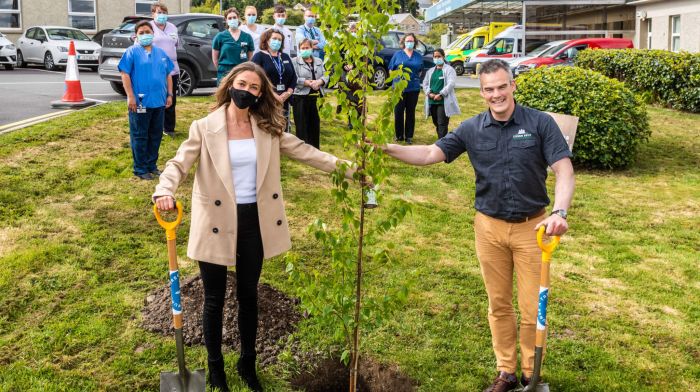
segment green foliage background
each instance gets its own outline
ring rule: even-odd
[[[625,82],[629,87],[645,96],[648,101],[657,102],[677,109],[700,113],[700,54],[685,52],[676,53],[664,50],[632,49],[622,50],[587,50],[578,54],[576,61],[577,66],[597,71],[605,75]]]
[[[645,106],[641,100],[621,82],[607,77],[597,72],[576,67],[545,67],[518,76],[515,98],[521,104],[541,110],[571,115],[580,117],[573,151],[575,163],[581,166],[604,169],[615,169],[625,167],[634,161],[639,144],[646,141],[651,133]]]

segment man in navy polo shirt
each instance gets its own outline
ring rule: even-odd
[[[127,97],[130,131],[130,140],[133,158],[133,172],[139,179],[148,180],[155,178],[161,174],[157,167],[158,154],[163,132],[165,108],[172,106],[173,92],[173,85],[171,75],[174,65],[164,50],[152,45],[154,31],[149,21],[145,20],[138,23],[135,29],[137,40],[123,55],[118,66]]]
[[[451,162],[466,151],[476,173],[475,214],[474,226],[476,250],[489,300],[488,318],[492,336],[492,342],[497,361],[497,377],[484,392],[506,392],[516,388],[517,349],[516,338],[518,334],[515,312],[512,305],[513,285],[513,272],[517,275],[518,304],[521,315],[519,335],[521,354],[521,383],[527,385],[533,372],[537,308],[540,277],[541,252],[536,242],[536,230],[544,224],[548,235],[563,235],[568,229],[567,214],[573,195],[575,183],[570,150],[560,130],[552,117],[545,113],[516,104],[513,97],[516,87],[508,64],[501,60],[489,60],[483,64],[479,72],[481,93],[490,109],[463,122],[456,130],[429,146],[405,146],[389,144],[382,149],[389,155],[413,165],[426,165],[442,162]],[[547,166],[551,167],[556,176],[555,199],[551,214],[545,215],[545,209],[549,204],[546,185]]]

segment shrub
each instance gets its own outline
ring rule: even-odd
[[[663,50],[655,50],[626,49],[622,50],[589,50],[579,53],[576,60],[576,65],[585,68],[594,70],[627,83],[629,87],[651,98],[651,100],[681,110],[700,112],[700,54],[684,52],[676,53]]]
[[[537,69],[519,76],[517,80],[516,100],[521,104],[541,110],[572,115],[580,118],[573,151],[574,163],[592,168],[612,169],[626,167],[633,159],[638,145],[648,139],[650,132],[645,104],[621,82],[607,77],[597,72],[576,67],[551,67]]]

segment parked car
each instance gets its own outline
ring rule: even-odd
[[[182,14],[178,15],[170,15],[168,21],[178,27],[179,41],[177,47],[177,54],[180,71],[180,82],[177,92],[179,96],[191,94],[195,88],[216,86],[216,71],[211,58],[213,38],[221,31],[225,29],[225,22],[222,16],[207,14]],[[121,25],[103,36],[103,48],[99,60],[99,74],[102,79],[109,81],[113,90],[122,95],[127,95],[122,85],[118,64],[123,54],[129,46],[133,45],[135,36],[134,31],[135,25],[141,20],[152,19],[148,17],[130,16],[124,18]]]
[[[376,54],[383,59],[382,64],[374,64],[374,74],[371,81],[376,85],[375,89],[385,89],[388,85],[387,80],[389,73],[388,66],[395,52],[403,50],[400,46],[400,40],[406,33],[397,31],[391,31],[382,37],[382,41],[383,49]],[[417,39],[415,46],[415,50],[423,56],[425,70],[434,66],[433,59],[434,48]],[[421,77],[424,77],[425,71]]]
[[[92,37],[92,39],[93,41],[101,45],[102,45],[102,39],[104,35],[112,31],[114,29],[103,29],[99,31]]]
[[[508,61],[509,65],[511,66],[511,70],[514,76],[516,76],[515,70],[520,64],[524,62],[543,55],[549,50],[554,47],[557,47],[562,44],[568,42],[568,40],[560,40],[545,43],[541,45],[525,56],[521,57],[514,58]]]
[[[71,27],[53,26],[35,26],[27,29],[17,41],[17,66],[23,67],[30,63],[43,64],[46,70],[54,70],[67,65],[69,45],[69,41],[74,41],[78,66],[88,67],[93,70],[97,70],[101,46],[93,41],[82,31]]]
[[[15,45],[4,35],[0,32],[0,63],[8,70],[12,70],[16,63],[16,57],[17,53]]]
[[[540,56],[520,63],[514,70],[515,75],[523,73],[536,68],[548,66],[563,65],[572,65],[575,58],[579,51],[590,49],[614,49],[633,48],[633,43],[630,39],[616,38],[584,38],[566,41],[556,46],[551,48]]]

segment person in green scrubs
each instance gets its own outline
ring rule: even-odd
[[[222,79],[237,65],[250,60],[255,49],[253,39],[250,34],[244,32],[239,29],[240,20],[238,11],[234,8],[230,8],[225,11],[224,16],[229,29],[219,32],[214,38],[212,46],[212,60],[217,70],[217,86]]]

